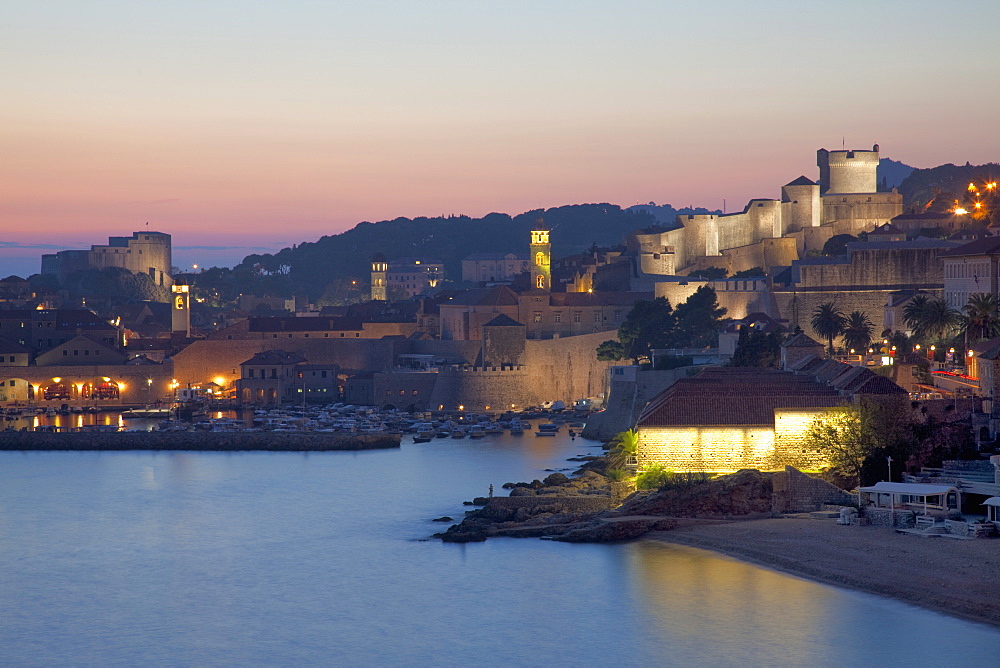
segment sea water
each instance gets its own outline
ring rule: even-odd
[[[412,443],[406,436],[400,450],[322,453],[58,452],[0,453],[0,661],[5,665],[64,665],[145,664],[168,665],[683,665],[944,665],[993,663],[1000,647],[1000,631],[884,599],[825,586],[699,550],[646,541],[615,545],[580,545],[529,539],[491,539],[485,543],[445,544],[427,537],[449,525],[430,521],[445,514],[460,520],[465,499],[487,495],[490,484],[532,479],[574,466],[566,457],[600,453],[594,442],[526,435]]]

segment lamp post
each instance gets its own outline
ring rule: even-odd
[[[892,483],[891,470],[891,464],[893,460],[891,456],[887,456],[886,459],[887,459],[888,471],[888,481]]]
[[[153,382],[151,378],[147,378],[146,380],[147,384],[147,405],[148,407],[151,403],[151,386],[152,382]]]

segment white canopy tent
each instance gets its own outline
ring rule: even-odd
[[[862,506],[871,505],[877,508],[918,510],[922,506],[924,516],[931,510],[944,511],[961,508],[961,493],[956,486],[915,483],[880,482],[873,486],[859,488]]]

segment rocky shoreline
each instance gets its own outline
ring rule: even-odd
[[[461,522],[433,536],[447,542],[478,542],[493,537],[534,537],[567,542],[616,542],[636,539],[652,531],[666,531],[681,526],[738,518],[773,517],[771,477],[767,474],[749,470],[697,484],[681,484],[670,489],[635,493],[632,483],[612,481],[603,474],[608,461],[602,457],[592,457],[571,479],[561,473],[553,473],[543,480],[504,484],[510,491],[510,497],[478,498],[473,503],[484,507],[467,513]]]

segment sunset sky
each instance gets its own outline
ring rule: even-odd
[[[173,234],[177,266],[233,264],[250,252],[263,252],[345,230],[360,221],[445,214],[519,213],[533,208],[602,201],[625,205],[647,202],[739,209],[750,197],[778,197],[780,185],[802,174],[816,178],[815,149],[882,145],[882,155],[919,167],[1000,161],[1000,87],[996,82],[1000,2],[744,2],[427,1],[409,2],[262,1],[0,0],[0,275],[37,273],[40,253],[87,246],[145,228]]]

